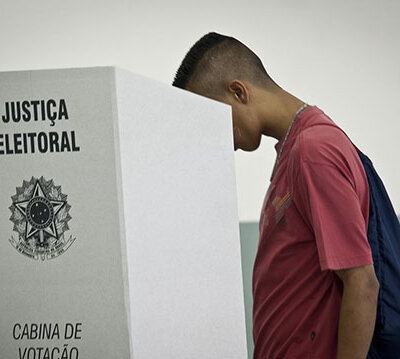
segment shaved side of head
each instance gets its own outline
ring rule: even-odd
[[[235,38],[212,32],[205,35],[195,43],[186,55],[179,68],[174,78],[173,85],[174,86],[201,94],[210,97],[217,98],[222,98],[227,88],[228,81],[236,79],[245,82],[249,82],[255,86],[268,90],[280,87],[270,78],[258,56],[246,46]]]

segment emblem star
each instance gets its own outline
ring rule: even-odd
[[[26,222],[25,235],[25,240],[29,239],[30,237],[39,232],[39,237],[40,243],[44,243],[44,233],[48,234],[51,237],[58,239],[58,235],[55,220],[57,214],[66,203],[66,201],[53,200],[47,197],[39,181],[37,179],[32,195],[30,199],[14,203],[15,207],[20,211],[25,218]]]

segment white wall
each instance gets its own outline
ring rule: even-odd
[[[164,82],[170,83],[181,60],[191,45],[206,32],[215,31],[235,36],[249,46],[262,58],[267,69],[279,84],[305,101],[319,106],[346,130],[359,147],[372,158],[386,185],[397,211],[400,211],[399,135],[400,129],[400,40],[400,2],[395,0],[358,0],[348,1],[312,0],[248,1],[208,0],[196,1],[172,0],[168,1],[88,0],[1,0],[0,5],[0,71],[26,69],[102,65],[117,65]],[[250,154],[237,152],[236,157],[240,220],[257,220],[275,156],[272,139],[265,139],[259,151]]]

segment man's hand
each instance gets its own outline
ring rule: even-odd
[[[376,278],[373,265],[335,271],[343,283],[343,294],[340,315],[338,337],[338,346],[337,359],[365,359],[369,349],[373,334],[376,317],[377,298],[379,289],[379,284]]]

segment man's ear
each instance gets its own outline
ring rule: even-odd
[[[232,95],[233,99],[236,101],[238,101],[243,104],[247,104],[249,100],[249,92],[246,86],[242,81],[238,80],[232,80],[228,82],[227,87],[228,93]]]

